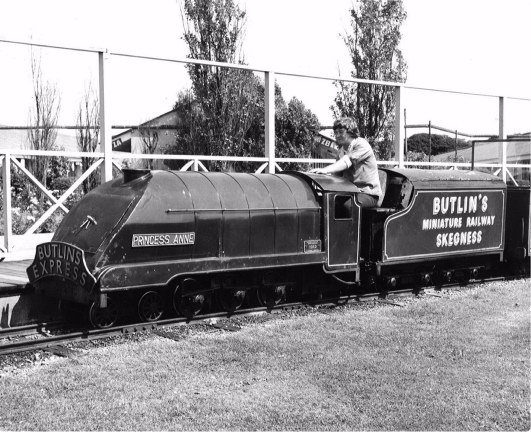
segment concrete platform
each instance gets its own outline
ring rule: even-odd
[[[53,233],[39,233],[41,234],[17,235],[13,235],[11,238],[9,251],[0,250],[0,262],[13,261],[32,260],[35,254],[36,246],[42,243],[48,242],[53,238]],[[0,236],[0,246],[4,247],[4,236]]]
[[[30,264],[34,260],[30,259],[15,261],[8,261],[0,262],[0,294],[23,288],[28,282],[28,278],[26,273],[26,269]]]
[[[35,252],[35,248],[38,244],[51,240],[52,234],[36,234],[29,236],[15,236],[13,249],[9,252],[1,252],[0,257],[0,328],[4,328],[53,321],[59,318],[58,301],[35,296],[32,290],[27,288],[28,278],[25,269],[32,263]]]

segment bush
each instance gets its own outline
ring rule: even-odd
[[[13,234],[24,234],[42,215],[53,204],[49,197],[29,181],[25,174],[16,169],[12,173],[12,183],[11,190],[12,200],[11,204],[12,208],[12,230]],[[49,185],[52,195],[57,198],[61,197],[74,183],[74,179],[65,176],[55,177],[51,176],[49,180]],[[47,233],[54,232],[64,216],[64,212],[59,208],[35,231],[38,233]],[[75,190],[64,202],[65,207],[69,209],[79,200],[82,195],[81,190]],[[0,219],[0,231],[4,233],[4,221],[2,216]],[[0,211],[3,216],[3,194],[0,198]]]

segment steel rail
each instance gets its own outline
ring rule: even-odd
[[[41,323],[31,324],[20,326],[10,327],[4,328],[0,328],[0,345],[2,339],[18,337],[30,336],[45,333],[50,330],[59,328],[65,324],[60,321],[54,321],[47,323]]]

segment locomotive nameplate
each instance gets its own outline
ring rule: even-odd
[[[146,234],[133,234],[132,239],[132,247],[145,247],[168,246],[191,245],[195,244],[195,232],[189,232],[187,233],[168,233]]]
[[[60,242],[49,242],[37,245],[34,262],[26,269],[30,283],[34,283],[43,278],[48,277],[59,277],[72,282],[82,287],[89,289],[93,286],[96,281],[94,277],[88,269],[86,264],[83,250],[73,245]]]
[[[503,251],[504,237],[505,190],[470,190],[432,191],[417,191],[410,206],[405,210],[393,215],[386,220],[384,227],[383,261],[411,259],[422,257],[431,257],[480,252]]]

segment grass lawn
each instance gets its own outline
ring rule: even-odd
[[[494,283],[417,299],[403,300],[405,307],[379,304],[363,307],[347,307],[245,322],[237,332],[190,327],[165,333],[173,339],[152,333],[103,347],[78,349],[75,358],[55,358],[44,363],[0,373],[0,430],[361,430],[530,430],[530,280]]]

